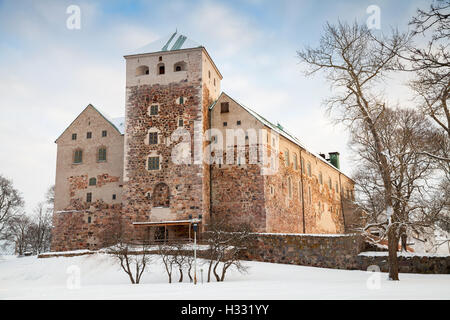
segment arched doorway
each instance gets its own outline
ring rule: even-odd
[[[170,201],[170,196],[169,187],[164,183],[158,183],[155,187],[153,193],[153,206],[156,207],[169,207]]]

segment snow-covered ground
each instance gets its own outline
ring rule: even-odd
[[[232,271],[228,274],[226,281],[219,283],[215,282],[202,284],[199,271],[199,284],[195,286],[190,282],[179,283],[176,272],[174,272],[175,283],[168,284],[166,275],[157,257],[139,285],[130,284],[127,276],[111,258],[103,253],[68,258],[64,257],[38,259],[34,256],[18,258],[11,256],[0,257],[0,299],[204,299],[208,300],[215,299],[450,299],[450,275],[399,274],[401,281],[397,282],[388,281],[386,273],[379,275],[362,271],[352,271],[256,262],[244,262],[250,267],[249,273],[245,275]]]

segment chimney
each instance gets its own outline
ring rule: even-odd
[[[330,163],[338,169],[340,169],[339,156],[339,152],[331,152],[329,153]]]

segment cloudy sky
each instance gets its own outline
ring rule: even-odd
[[[122,56],[176,30],[205,46],[223,75],[222,90],[274,122],[279,122],[296,135],[315,152],[339,151],[342,157],[341,164],[344,173],[351,174],[351,155],[347,145],[347,134],[344,128],[332,125],[325,112],[322,102],[330,94],[330,86],[319,76],[305,78],[295,52],[307,45],[316,45],[326,21],[335,22],[340,20],[365,22],[370,15],[366,11],[371,4],[380,7],[381,32],[388,32],[392,26],[406,31],[408,22],[418,7],[425,8],[430,4],[427,0],[370,1],[256,0],[216,1],[209,0],[189,1],[90,1],[0,0],[0,174],[12,179],[16,188],[22,192],[29,212],[43,198],[48,187],[55,181],[56,146],[53,142],[89,102],[111,116],[123,116],[125,101],[125,62]],[[81,28],[77,30],[68,29],[66,22],[69,17],[65,10],[71,5],[77,5],[81,10]],[[409,93],[401,82],[392,87],[393,100],[407,100]]]

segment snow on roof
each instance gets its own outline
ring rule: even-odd
[[[165,51],[172,51],[186,49],[199,48],[203,46],[194,41],[190,39],[186,36],[177,31],[172,34],[170,34],[164,37],[150,43],[145,46],[138,49],[126,55],[132,55],[149,53]]]

